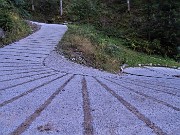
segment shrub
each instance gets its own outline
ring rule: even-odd
[[[73,0],[69,6],[68,7],[68,18],[69,16],[70,20],[75,21],[85,20],[89,21],[97,15],[97,1],[95,0],[94,1],[88,0]]]
[[[13,22],[11,14],[6,11],[2,11],[1,9],[0,16],[0,27],[4,29],[6,31],[11,31],[13,27]]]
[[[15,4],[13,0],[0,0],[0,28],[2,28],[5,32],[5,38],[1,39],[0,44],[1,47],[3,43],[4,44],[7,44],[20,38],[21,38],[29,33],[30,33],[30,29],[26,23],[24,21],[18,11],[20,11],[13,5]]]

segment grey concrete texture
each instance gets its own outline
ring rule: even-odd
[[[180,70],[176,69],[161,67],[146,67],[126,68],[122,74],[113,74],[77,64],[66,59],[63,55],[56,52],[55,48],[67,30],[67,26],[63,25],[37,23],[42,26],[40,30],[33,34],[21,40],[0,49],[0,135],[78,135],[180,135]]]

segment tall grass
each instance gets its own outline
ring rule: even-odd
[[[109,37],[97,30],[91,25],[68,25],[69,29],[60,43],[58,47],[58,50],[64,52],[65,56],[72,60],[77,62],[78,63],[108,71],[114,73],[119,71],[119,66],[125,63],[129,65],[130,66],[149,65],[160,66],[166,66],[170,67],[177,66],[175,67],[180,66],[180,64],[169,58],[164,58],[159,56],[153,55],[149,55],[142,53],[137,52],[130,49],[125,46],[126,42],[126,40],[119,38],[117,38]]]

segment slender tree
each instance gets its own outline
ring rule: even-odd
[[[130,12],[130,0],[127,0],[128,12]]]
[[[33,12],[35,9],[34,4],[34,0],[31,0],[32,10]]]
[[[60,16],[62,16],[63,12],[62,4],[63,6],[62,1],[62,0],[60,0]]]

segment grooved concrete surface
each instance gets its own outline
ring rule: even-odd
[[[180,135],[180,78],[177,76],[180,75],[180,70],[159,67],[125,68],[125,73],[120,75],[116,75],[90,68],[70,62],[61,55],[57,54],[54,48],[68,28],[64,25],[48,24],[42,24],[41,30],[24,39],[0,49],[0,135],[50,135],[137,135]]]

